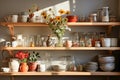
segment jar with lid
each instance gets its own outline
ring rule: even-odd
[[[90,22],[97,22],[97,15],[98,14],[94,13],[90,15]]]
[[[109,7],[103,7],[102,10],[102,22],[109,22]]]

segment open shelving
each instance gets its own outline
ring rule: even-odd
[[[120,76],[120,72],[0,72],[0,75],[9,76],[55,76],[53,75],[58,76]],[[2,50],[6,50],[10,51],[19,50],[62,50],[60,51],[65,50],[75,50],[73,51],[78,50],[107,50],[109,51],[120,50],[120,47],[4,47],[0,49]],[[118,26],[118,27],[120,26],[120,22],[72,22],[70,23],[69,21],[68,26],[73,27],[77,26],[78,27],[85,26],[94,27],[92,26],[99,27],[104,27],[108,28],[107,32],[109,35],[112,29],[112,27]],[[46,27],[49,25],[42,23],[16,23],[4,22],[0,22],[0,25],[8,27],[12,36],[14,36],[14,27],[19,27],[17,26],[24,27],[30,27],[28,26],[35,27]],[[15,79],[10,79],[13,80]]]

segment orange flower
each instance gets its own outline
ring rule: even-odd
[[[60,14],[65,14],[65,10],[61,9],[59,11]]]

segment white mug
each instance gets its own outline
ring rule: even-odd
[[[18,15],[12,15],[12,22],[16,23],[17,21],[18,23]]]
[[[41,72],[45,72],[46,69],[45,64],[40,64],[40,70]]]
[[[111,38],[111,47],[117,47],[118,42],[117,44],[118,41],[117,38]]]
[[[26,15],[22,15],[21,22],[27,22],[28,16]]]
[[[103,38],[102,41],[102,47],[110,47],[111,45],[111,38]]]

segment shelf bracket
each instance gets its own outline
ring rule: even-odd
[[[113,26],[108,26],[107,35],[108,36],[110,36],[112,29]]]
[[[14,57],[13,51],[12,50],[8,50],[8,54],[9,53],[11,57]]]
[[[15,38],[14,29],[14,25],[7,25],[9,29],[12,39],[13,41]]]

